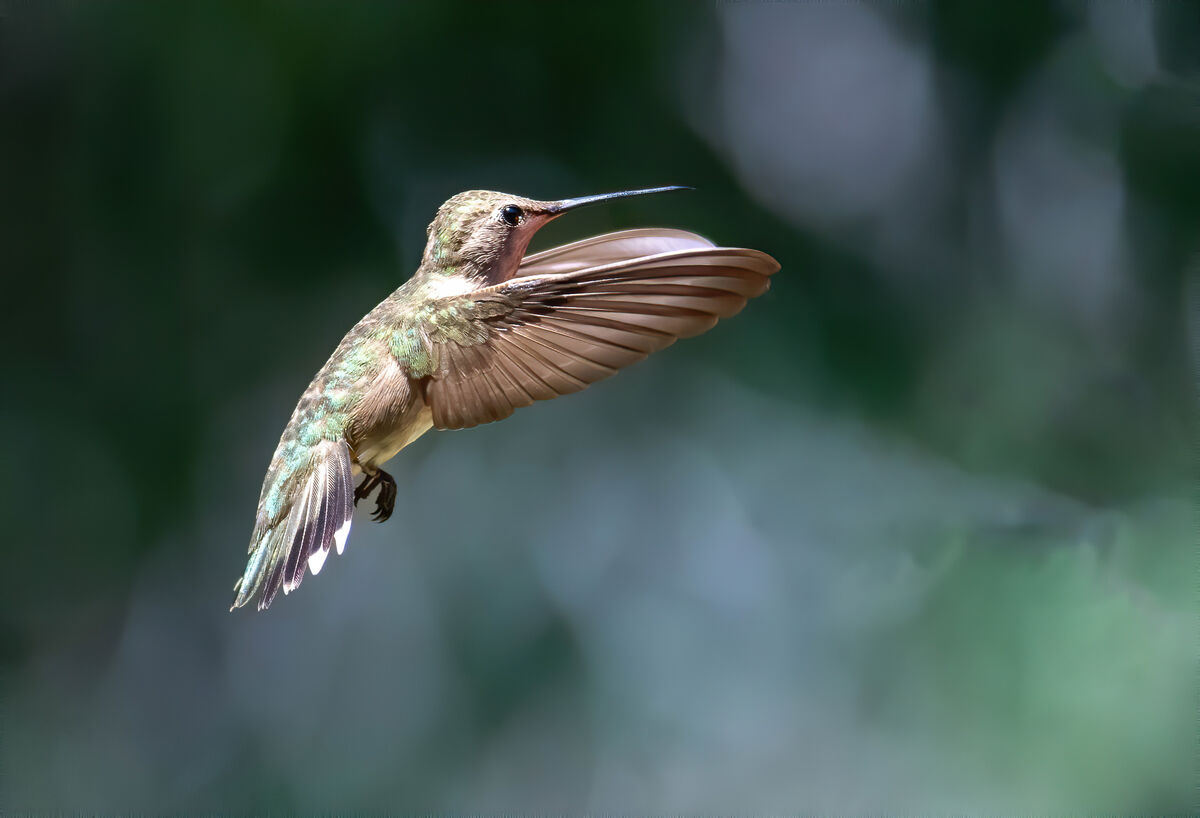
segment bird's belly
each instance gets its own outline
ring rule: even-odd
[[[427,405],[422,404],[414,414],[386,432],[378,433],[360,442],[356,449],[355,473],[361,472],[360,464],[369,468],[378,466],[390,459],[432,427],[432,413]]]

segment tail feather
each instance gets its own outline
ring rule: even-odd
[[[298,468],[284,474],[273,468],[267,480],[275,484],[264,487],[263,502],[272,496],[283,497],[273,516],[262,507],[252,539],[247,567],[238,585],[233,608],[244,606],[259,593],[258,610],[265,610],[281,588],[286,594],[300,586],[307,568],[315,575],[320,571],[332,546],[341,554],[349,533],[354,507],[352,467],[348,445],[343,441],[324,441],[312,448],[310,458]]]

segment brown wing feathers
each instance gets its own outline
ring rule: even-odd
[[[714,247],[711,241],[688,231],[660,228],[639,228],[600,235],[526,256],[521,262],[516,275],[521,276],[571,272],[675,251]]]
[[[487,330],[482,343],[443,340],[437,353],[443,365],[428,383],[426,393],[436,427],[462,428],[505,418],[517,408],[582,389],[680,338],[698,334],[742,309],[747,299],[765,292],[778,264],[767,255],[751,250],[711,247],[704,240],[681,231],[668,231],[665,240],[691,248],[579,269],[563,248],[533,257],[517,277],[476,295],[489,301],[488,315],[474,320]],[[644,246],[656,238],[652,231],[627,231],[611,243],[635,241]],[[601,237],[576,244],[580,256],[599,257],[595,245],[607,246]],[[526,274],[527,269],[553,267],[564,272]]]

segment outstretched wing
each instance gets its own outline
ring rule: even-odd
[[[529,257],[511,280],[470,294],[446,299],[442,313],[455,315],[455,321],[423,328],[434,366],[425,390],[435,427],[446,429],[464,428],[508,417],[516,408],[583,389],[681,338],[697,335],[740,310],[748,299],[764,293],[779,265],[773,258],[756,250],[715,247],[696,235],[672,230],[639,230],[601,236]],[[629,251],[664,247],[678,248],[630,258]]]
[[[515,276],[525,276],[554,273],[566,273],[675,251],[711,248],[715,246],[711,241],[691,232],[666,228],[639,228],[599,235],[529,255],[522,259]]]
[[[234,589],[237,593],[233,608],[245,605],[260,591],[258,610],[267,609],[281,587],[286,594],[300,585],[308,568],[317,575],[334,543],[340,555],[348,536],[354,509],[354,491],[350,453],[345,441],[323,440],[306,452],[289,458],[296,464],[289,467],[286,460],[273,465],[267,476],[245,572]]]

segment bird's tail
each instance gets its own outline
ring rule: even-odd
[[[234,588],[237,595],[230,610],[245,605],[261,591],[257,610],[266,610],[281,587],[285,594],[300,586],[307,567],[314,575],[319,572],[333,544],[341,554],[348,536],[354,509],[354,489],[350,452],[345,440],[324,440],[297,456],[282,443],[266,479],[260,501],[255,529],[252,535],[247,566]]]

